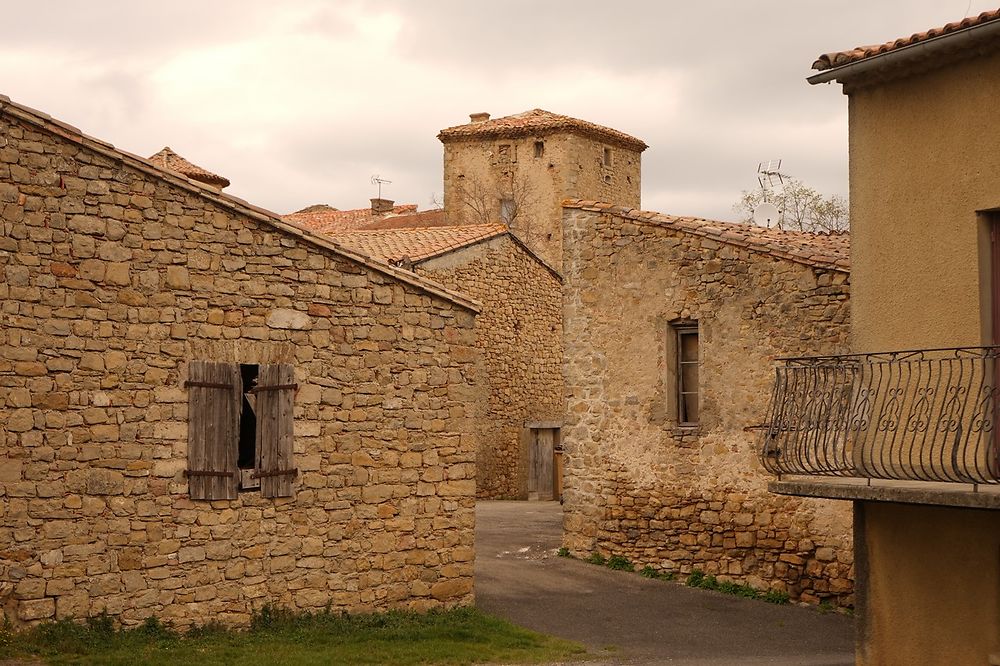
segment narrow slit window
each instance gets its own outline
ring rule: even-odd
[[[612,149],[608,147],[604,147],[603,152],[603,166],[608,167],[612,167]]]
[[[699,400],[700,396],[699,375],[699,346],[698,329],[696,325],[676,327],[677,373],[678,424],[682,426],[692,426],[699,424]]]
[[[534,141],[534,157],[539,158],[544,156],[544,141]]]

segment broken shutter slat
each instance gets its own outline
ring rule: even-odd
[[[293,495],[294,478],[297,473],[293,466],[293,423],[294,391],[297,386],[294,381],[294,368],[290,365],[260,365],[257,400],[257,452],[258,460],[255,476],[261,480],[261,494],[265,497],[287,497]]]
[[[298,389],[298,383],[290,383],[288,384],[267,385],[257,386],[247,392],[253,394],[265,391],[272,391],[288,389]]]
[[[185,384],[189,389],[188,412],[188,476],[189,492],[192,499],[234,499],[237,492],[237,457],[240,399],[242,388],[238,367],[228,364],[203,361],[192,361],[189,366],[189,377]]]

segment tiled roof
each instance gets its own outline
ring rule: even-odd
[[[431,209],[412,213],[404,213],[397,215],[388,215],[376,220],[360,228],[366,230],[429,227],[449,226],[445,213],[443,209]]]
[[[230,186],[230,181],[226,178],[213,173],[190,162],[176,153],[170,147],[165,147],[147,159],[158,167],[180,173],[189,178],[221,189]]]
[[[82,133],[79,129],[33,108],[13,102],[6,95],[0,94],[0,115],[8,115],[125,166],[186,190],[213,204],[250,218],[319,248],[345,258],[471,311],[479,313],[481,306],[477,301],[426,278],[373,259],[341,245],[331,238],[282,219],[279,215],[165,168],[137,155],[119,149],[107,142]]]
[[[397,264],[407,259],[414,262],[420,261],[508,233],[508,228],[502,224],[479,224],[473,225],[346,231],[336,235],[335,240],[343,245],[363,254],[393,264]]]
[[[562,205],[566,207],[611,214],[639,223],[657,225],[770,255],[798,263],[848,273],[850,268],[849,253],[850,240],[848,233],[814,233],[782,230],[747,224],[716,221],[690,217],[681,217],[620,207],[600,202],[577,200],[565,200]]]
[[[812,68],[820,71],[838,67],[897,50],[962,30],[982,25],[1000,19],[1000,9],[981,13],[977,16],[966,18],[960,21],[949,23],[941,28],[937,28],[914,34],[905,38],[900,38],[883,44],[857,47],[850,50],[823,54],[813,63]]]
[[[648,147],[643,141],[617,130],[579,119],[553,113],[540,109],[534,109],[522,113],[480,122],[473,122],[441,130],[437,136],[442,142],[459,141],[474,138],[510,138],[526,136],[538,136],[563,131],[579,134],[605,142],[641,152]]]
[[[319,232],[330,234],[363,227],[377,220],[381,219],[382,215],[375,215],[370,207],[366,208],[346,210],[339,210],[324,204],[319,204],[307,207],[299,211],[282,216],[285,220],[297,223]],[[384,215],[399,215],[415,213],[417,208],[417,204],[393,205],[392,212]]]

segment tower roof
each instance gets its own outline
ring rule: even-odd
[[[481,138],[511,138],[527,136],[538,136],[560,132],[573,133],[640,152],[648,147],[646,143],[637,138],[617,130],[590,122],[536,108],[529,111],[490,120],[487,114],[472,114],[478,118],[487,118],[441,130],[437,136],[444,143]]]
[[[189,178],[221,189],[230,185],[230,181],[226,178],[213,173],[190,162],[176,153],[169,146],[164,148],[147,159],[155,165],[181,174]]]

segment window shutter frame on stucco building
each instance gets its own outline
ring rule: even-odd
[[[235,499],[238,491],[238,478],[237,459],[242,382],[238,366],[208,361],[191,361],[188,368],[188,379],[185,383],[188,393],[188,450],[186,474],[191,500]]]
[[[294,417],[294,398],[296,387],[293,366],[285,364],[260,365],[257,387],[252,390],[256,397],[257,426],[256,437],[256,448],[257,462],[254,476],[260,480],[260,490],[263,497],[290,497],[294,495],[294,480],[298,471],[293,465]]]

